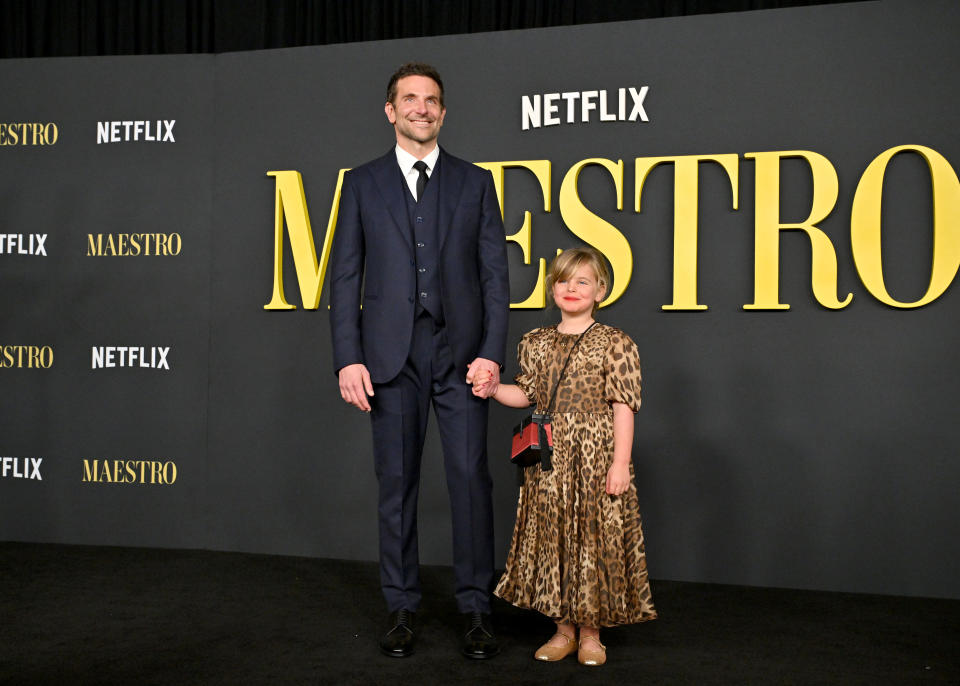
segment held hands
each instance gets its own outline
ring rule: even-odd
[[[624,493],[628,489],[630,482],[629,464],[625,462],[621,463],[615,461],[609,469],[607,473],[606,482],[606,493],[611,495],[618,496]]]
[[[488,398],[493,396],[496,392],[499,386],[500,369],[498,364],[490,360],[483,358],[477,358],[469,365],[466,377],[466,382],[473,385],[472,393],[476,396],[482,398]]]
[[[489,370],[481,370],[474,374],[472,385],[472,391],[475,396],[483,398],[492,396],[492,394],[488,396],[484,395],[493,376]]]
[[[362,363],[356,363],[341,368],[338,375],[341,395],[346,402],[365,412],[370,412],[371,408],[367,396],[373,396],[374,392],[368,370]]]

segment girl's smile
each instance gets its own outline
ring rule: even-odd
[[[555,281],[553,288],[553,297],[563,316],[574,317],[592,314],[594,304],[600,302],[604,298],[606,287],[598,284],[596,275],[592,267],[587,264],[582,264],[575,272],[566,279]]]

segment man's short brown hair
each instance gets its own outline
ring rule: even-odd
[[[439,91],[439,103],[442,109],[444,106],[444,89],[442,80],[437,70],[429,64],[416,62],[412,62],[402,65],[391,77],[387,89],[387,102],[393,104],[397,94],[397,82],[401,79],[410,76],[422,76],[427,77],[433,80],[437,83]]]

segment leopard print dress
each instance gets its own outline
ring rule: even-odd
[[[504,573],[494,594],[519,607],[536,610],[555,620],[590,627],[604,627],[642,622],[656,618],[649,585],[642,530],[632,464],[629,490],[617,497],[605,493],[606,474],[613,460],[613,412],[610,402],[621,402],[638,411],[640,403],[640,368],[636,345],[623,331],[598,323],[586,333],[574,352],[556,396],[553,424],[553,471],[542,472],[538,464],[526,468],[518,503],[515,527]],[[519,346],[520,373],[514,379],[530,400],[544,409],[576,336],[558,333],[556,326],[527,332]]]

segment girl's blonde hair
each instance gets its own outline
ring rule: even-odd
[[[583,265],[589,266],[593,271],[599,287],[603,290],[605,295],[609,291],[610,278],[609,271],[602,255],[599,251],[592,247],[584,247],[572,248],[565,250],[552,260],[547,271],[546,284],[547,292],[552,295],[554,286],[557,282],[567,280]],[[599,303],[595,302],[593,306],[593,313],[598,309]]]

